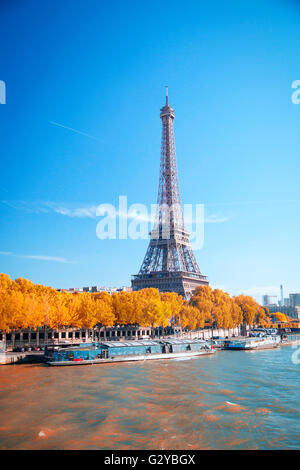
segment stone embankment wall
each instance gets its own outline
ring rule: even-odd
[[[191,332],[182,333],[181,337],[195,338],[199,338],[207,340],[207,339],[211,339],[213,337],[219,336],[225,338],[227,335],[228,337],[246,335],[249,330],[249,326],[248,328],[235,327],[237,328],[227,329],[202,329],[190,331]]]
[[[32,330],[28,329],[20,330],[14,330],[8,333],[0,332],[0,351],[11,351],[17,348],[38,348],[43,347],[48,344],[60,344],[65,343],[70,345],[75,344],[94,341],[105,341],[150,339],[151,338],[158,339],[165,336],[173,336],[180,337],[208,339],[214,336],[220,336],[225,337],[236,336],[247,333],[239,328],[229,329],[208,329],[194,330],[190,332],[182,332],[180,328],[174,328],[168,327],[164,329],[160,328],[143,327],[135,326],[116,326],[111,328],[103,327],[97,327],[93,329],[77,328],[48,329],[43,327]]]

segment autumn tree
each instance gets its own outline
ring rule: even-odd
[[[169,319],[171,324],[175,324],[180,325],[180,316],[181,310],[183,306],[183,300],[182,296],[181,296],[176,293],[171,292],[168,292],[164,293],[160,293],[160,297],[163,305],[164,313],[164,317]]]
[[[243,323],[248,325],[252,325],[254,322],[256,315],[261,314],[262,316],[261,307],[251,296],[241,295],[239,296],[234,297],[234,300],[241,309],[242,310],[243,318]]]
[[[118,324],[163,327],[176,324],[188,329],[202,328],[210,322],[221,328],[230,328],[238,325],[242,322],[249,324],[258,323],[267,325],[270,320],[270,316],[252,297],[243,295],[232,298],[228,294],[219,289],[212,290],[210,286],[198,286],[189,302],[174,292],[159,293],[158,289],[148,288],[135,292],[125,292],[115,293],[111,296],[106,292],[92,293],[71,293],[64,291],[60,292],[53,288],[34,283],[26,279],[19,278],[13,281],[6,274],[0,274],[0,330],[7,331],[11,329],[26,328],[34,329],[41,326],[52,328],[62,328],[70,326],[81,328],[92,328],[96,326],[112,326]]]
[[[128,292],[121,292],[119,293],[113,293],[112,298],[112,306],[117,325],[118,324],[134,324],[136,320],[135,316],[134,307],[134,300],[132,295]]]
[[[102,325],[107,326],[113,326],[116,322],[116,318],[115,314],[113,310],[113,305],[112,296],[105,292],[98,293],[92,294],[94,300],[95,308],[95,314],[97,325],[102,326]]]
[[[180,323],[182,328],[185,329],[192,330],[198,328],[202,328],[204,327],[205,319],[203,312],[202,312],[197,308],[191,305],[187,302],[185,303],[184,303],[181,309],[180,316]]]
[[[190,301],[190,305],[197,308],[204,316],[205,320],[212,320],[212,311],[214,303],[214,297],[213,292],[210,286],[200,286],[195,289],[193,296]]]
[[[211,312],[212,317],[216,326],[220,328],[233,328],[234,324],[232,316],[232,304],[231,299],[229,294],[219,289],[215,289],[213,292],[213,304]]]

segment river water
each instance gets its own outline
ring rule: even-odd
[[[292,363],[292,354],[296,352],[291,346],[275,350],[247,351],[219,351],[215,355],[182,360],[170,360],[147,362],[52,368],[42,365],[16,365],[0,366],[0,449],[215,449],[300,449],[300,412],[299,373],[300,365]]]

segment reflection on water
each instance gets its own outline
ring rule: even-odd
[[[0,449],[270,449],[288,448],[295,449],[300,447],[299,428],[300,409],[299,402],[299,366],[291,363],[292,348],[287,347],[276,350],[248,352],[238,351],[222,351],[213,356],[200,357],[185,361],[168,360],[151,362],[54,368],[34,365],[0,366]]]

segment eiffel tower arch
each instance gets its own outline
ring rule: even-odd
[[[153,228],[150,234],[151,238],[146,254],[138,274],[132,276],[132,287],[134,291],[149,287],[156,288],[163,292],[176,292],[188,300],[197,286],[202,285],[208,285],[207,277],[201,273],[193,252],[190,245],[189,234],[185,229],[179,188],[176,155],[173,123],[175,116],[174,111],[168,103],[168,88],[167,88],[165,105],[161,110],[160,117],[162,121],[162,133],[159,184],[157,206],[157,211]]]

